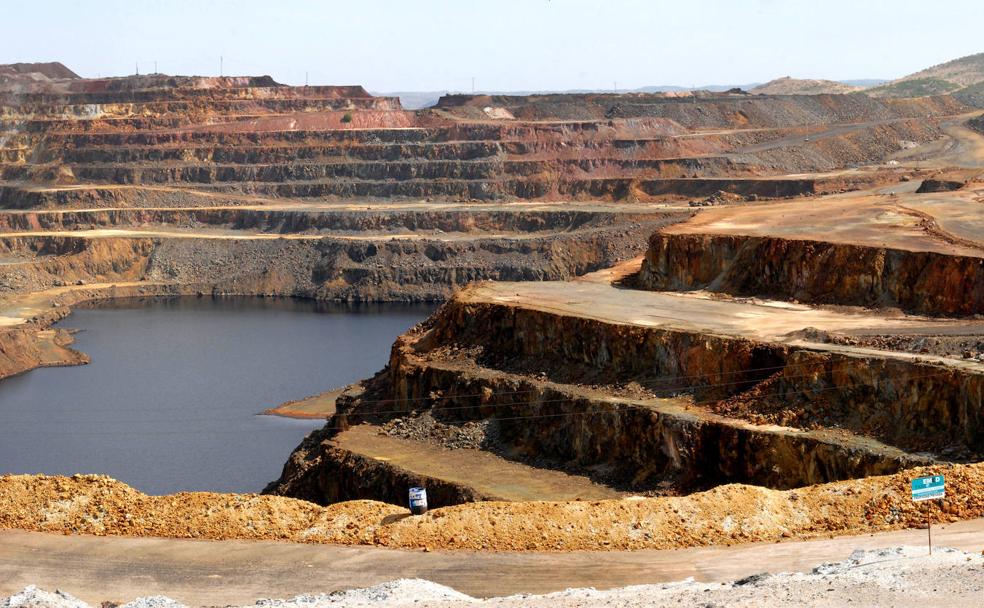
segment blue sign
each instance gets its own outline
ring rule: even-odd
[[[945,492],[945,480],[943,475],[936,475],[932,476],[918,478],[911,481],[912,501],[920,501],[944,498]]]

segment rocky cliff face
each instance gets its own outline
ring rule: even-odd
[[[754,295],[822,304],[848,304],[878,307],[892,307],[914,312],[938,315],[972,315],[984,312],[984,262],[983,258],[792,239],[719,235],[676,235],[657,233],[652,236],[638,283],[643,288],[655,290],[682,290],[705,289],[739,295]]]
[[[570,278],[639,254],[646,234],[672,216],[639,223],[617,223],[612,226],[518,238],[492,236],[454,239],[430,238],[349,238],[328,236],[307,238],[197,238],[192,234],[172,238],[134,233],[130,236],[109,237],[12,235],[0,239],[0,251],[23,261],[8,267],[0,284],[0,293],[35,291],[76,282],[134,281],[138,280],[187,286],[191,290],[222,294],[299,296],[320,299],[433,301],[444,299],[457,287],[476,280],[552,280]]]
[[[270,491],[326,503],[358,496],[326,481],[326,476],[344,475],[351,457],[332,444],[332,433],[349,425],[417,415],[422,410],[450,423],[494,420],[497,435],[483,446],[509,458],[580,472],[597,480],[638,491],[671,488],[678,492],[733,481],[785,488],[897,471],[933,459],[922,452],[958,449],[964,453],[984,452],[984,410],[980,407],[984,377],[976,368],[951,368],[903,358],[756,341],[704,333],[618,324],[506,304],[469,302],[456,298],[444,306],[426,325],[397,340],[388,367],[368,385],[369,392],[345,398],[323,432],[299,447]],[[799,413],[780,425],[770,423],[769,412],[778,403]],[[386,464],[373,463],[374,475],[384,475]]]

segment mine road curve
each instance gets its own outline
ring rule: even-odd
[[[908,166],[930,168],[943,168],[953,166],[964,168],[984,168],[984,136],[971,129],[967,125],[967,121],[971,118],[983,115],[978,113],[971,113],[956,117],[941,124],[942,129],[949,139],[920,146],[911,151],[917,154],[923,153],[928,156],[927,160],[916,162],[905,162]],[[901,154],[900,160],[906,156]]]
[[[843,560],[854,550],[926,544],[926,530],[908,530],[830,539],[654,551],[543,553],[422,552],[364,547],[295,544],[270,541],[208,541],[175,539],[77,536],[6,530],[0,532],[0,597],[11,594],[32,583],[49,590],[62,589],[96,606],[103,600],[128,601],[140,595],[164,594],[194,606],[253,602],[257,599],[369,586],[398,578],[426,578],[475,596],[486,597],[525,593],[545,593],[571,587],[612,587],[679,580],[689,577],[708,582],[727,581],[762,572],[807,571],[819,563]],[[980,552],[984,546],[984,518],[933,527],[933,545]]]

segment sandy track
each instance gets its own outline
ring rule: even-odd
[[[681,580],[690,577],[703,582],[724,582],[763,572],[806,571],[821,562],[846,559],[853,550],[902,545],[923,546],[926,531],[915,529],[864,536],[849,536],[821,540],[663,551],[543,553],[414,552],[373,548],[317,546],[265,541],[217,541],[76,536],[0,530],[0,596],[12,594],[33,583],[50,590],[60,588],[96,606],[103,600],[129,600],[139,595],[164,594],[192,605],[224,605],[230,603],[250,603],[262,597],[290,597],[299,593],[324,592],[373,585],[403,577],[426,578],[479,598],[521,593],[550,593],[570,587],[607,588]],[[933,527],[936,546],[948,546],[978,553],[984,545],[984,519]]]

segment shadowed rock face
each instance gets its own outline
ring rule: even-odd
[[[972,315],[984,312],[984,263],[981,258],[793,239],[715,235],[667,234],[657,233],[652,236],[638,283],[643,288],[655,290],[684,290],[705,289],[743,296],[754,295],[822,304],[847,304],[876,307],[893,307],[918,313],[941,315]]]
[[[962,181],[957,180],[935,179],[928,178],[922,181],[922,182],[916,191],[917,193],[940,192],[953,191],[961,188],[966,184]]]

